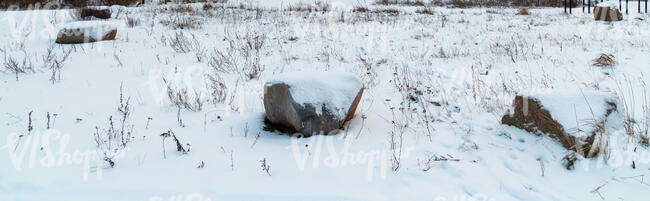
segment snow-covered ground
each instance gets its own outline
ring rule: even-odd
[[[284,11],[295,2],[261,0],[218,4],[205,8],[203,4],[151,6],[123,8],[117,17],[118,33],[116,40],[77,45],[60,45],[53,43],[61,24],[75,21],[70,10],[0,11],[0,47],[3,67],[0,77],[0,200],[380,200],[647,200],[650,193],[650,151],[640,143],[640,134],[628,135],[622,121],[610,128],[610,152],[605,156],[577,161],[573,170],[566,170],[562,160],[569,152],[556,141],[499,123],[517,93],[536,88],[576,88],[618,95],[620,112],[636,122],[633,130],[644,131],[649,114],[646,83],[650,81],[650,24],[648,15],[629,14],[620,22],[598,22],[588,13],[563,14],[561,8],[530,8],[530,15],[516,15],[517,8],[479,8],[463,9],[432,7],[433,15],[421,14],[421,7],[399,6],[378,6],[353,0],[336,3],[327,11]],[[354,73],[366,87],[355,116],[338,135],[297,138],[264,130],[263,86],[275,75],[294,71],[333,71]],[[613,67],[596,67],[591,64],[602,53],[614,55],[617,62]],[[111,144],[101,143],[107,133],[124,131],[126,138],[110,139]],[[32,67],[24,73],[14,74],[7,66]],[[187,152],[179,152],[173,137],[161,137],[173,133]],[[367,5],[371,12],[354,12],[353,7]],[[105,156],[112,158],[113,166],[103,160]]]

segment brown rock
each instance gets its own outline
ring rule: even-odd
[[[601,7],[597,6],[595,7],[594,8],[594,16],[595,20],[600,21],[620,21],[623,19],[621,14],[618,9],[610,7]]]
[[[98,38],[92,34],[87,34],[87,32],[82,29],[62,29],[58,34],[55,42],[61,44],[71,44],[88,43],[106,40],[115,40],[117,32],[117,29],[113,29],[106,34]]]
[[[596,139],[596,132],[603,128],[595,128],[594,132],[584,138],[578,138],[572,135],[568,134],[564,127],[560,123],[553,119],[549,111],[544,109],[541,103],[535,98],[520,96],[516,96],[513,102],[514,112],[513,114],[507,114],[503,116],[501,122],[504,124],[511,125],[538,135],[544,134],[560,142],[566,149],[575,151],[585,157],[594,157],[598,154],[600,146],[593,146]],[[607,109],[606,116],[609,116],[612,112],[616,110],[616,104],[612,102],[608,102],[609,108]],[[603,143],[599,141],[595,143]]]

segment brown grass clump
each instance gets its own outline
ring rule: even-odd
[[[481,7],[505,7],[509,6],[509,3],[505,1],[492,1],[472,0],[452,0],[451,3],[455,8],[460,8]]]
[[[435,6],[441,7],[445,6],[445,3],[441,2],[443,1],[437,0],[435,1],[434,1],[431,3]]]
[[[399,15],[400,13],[400,11],[396,9],[388,8],[386,9],[380,9],[372,11],[372,12],[377,13],[382,13],[390,15]]]
[[[517,16],[518,15],[529,15],[529,12],[527,7],[520,7],[518,10]]]
[[[188,5],[177,5],[179,6],[174,6],[169,8],[169,11],[173,13],[194,13],[195,11],[195,10],[192,6]]]
[[[479,5],[477,1],[467,0],[452,0],[451,3],[455,8],[464,8],[475,7]]]
[[[422,7],[424,8],[417,9],[415,12],[419,14],[435,15],[433,14],[435,13],[433,8],[429,7]]]
[[[369,12],[370,10],[366,7],[356,6],[358,7],[356,7],[351,11],[356,12]]]
[[[396,5],[413,6],[425,6],[425,4],[423,1],[419,0],[380,0],[376,2],[376,5]]]
[[[396,9],[392,8],[380,9],[369,9],[366,7],[356,7],[351,11],[354,12],[365,13],[367,12],[379,14],[386,14],[391,16],[395,16],[400,14],[400,11]],[[417,10],[416,13],[418,12]]]
[[[117,5],[128,6],[133,5],[141,1],[139,0],[102,0],[103,4],[109,6],[113,5]]]
[[[601,53],[601,55],[597,58],[593,60],[593,66],[605,67],[606,66],[613,66],[616,64],[615,57],[611,54],[607,54]]]

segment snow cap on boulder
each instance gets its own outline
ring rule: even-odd
[[[599,3],[596,1],[598,7],[606,7],[616,9],[618,9],[619,5],[620,4],[616,1],[604,1]]]

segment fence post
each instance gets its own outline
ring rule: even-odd
[[[637,0],[638,4],[638,13],[641,13],[640,7],[642,5],[640,4],[641,0]]]
[[[564,0],[564,13],[567,13],[567,0]]]

